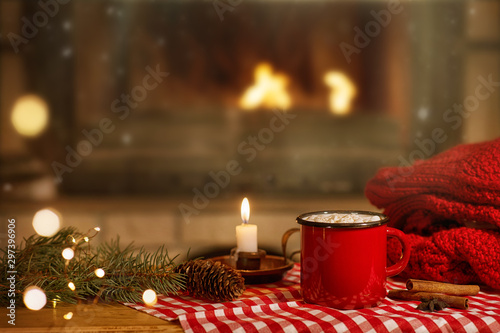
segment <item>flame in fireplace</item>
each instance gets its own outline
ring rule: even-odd
[[[351,108],[351,103],[356,94],[356,87],[348,77],[344,74],[340,72],[335,71],[331,71],[326,73],[324,77],[325,82],[332,90],[329,97],[329,103],[330,111],[335,114],[339,115],[343,115],[348,114]]]
[[[258,107],[273,108],[279,108],[285,110],[290,107],[291,101],[290,97],[286,90],[286,86],[288,85],[288,77],[282,74],[273,73],[273,69],[271,65],[267,63],[259,63],[255,69],[254,73],[255,81],[254,85],[248,88],[244,93],[240,101],[240,106],[245,109],[254,109]]]

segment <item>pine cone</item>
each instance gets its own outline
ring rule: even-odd
[[[244,279],[238,271],[217,261],[207,260],[191,260],[183,263],[175,267],[174,272],[178,273],[185,274],[186,278],[186,290],[188,294],[194,297],[204,298],[213,301],[221,302],[224,301],[231,301],[239,297],[245,291]]]

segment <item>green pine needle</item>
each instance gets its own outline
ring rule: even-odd
[[[22,244],[16,248],[15,254],[16,264],[15,296],[17,304],[22,304],[22,293],[29,286],[34,285],[38,286],[44,290],[48,301],[60,301],[73,303],[90,298],[95,298],[107,301],[132,302],[141,302],[142,292],[147,289],[152,289],[161,294],[176,294],[180,291],[185,289],[185,275],[171,272],[176,265],[174,261],[176,257],[170,259],[167,249],[163,246],[151,254],[143,248],[135,249],[131,243],[122,250],[118,238],[94,247],[83,239],[86,235],[69,226],[61,230],[53,236],[49,237],[34,235],[24,240]],[[2,306],[9,304],[12,295],[9,293],[10,283],[7,279],[8,274],[3,274],[0,278],[0,302]],[[7,269],[8,259],[7,249],[0,249],[0,267],[4,273],[14,269]],[[67,247],[72,247],[75,253],[74,258],[67,262],[61,255],[62,250]],[[102,268],[105,272],[104,278],[98,278],[94,273],[97,268]],[[73,292],[67,285],[71,281],[76,287]]]

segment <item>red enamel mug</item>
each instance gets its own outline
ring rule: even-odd
[[[386,296],[386,278],[400,273],[407,265],[410,255],[410,249],[409,244],[404,233],[399,230],[386,226],[389,217],[379,213],[364,211],[335,210],[306,213],[297,217],[297,222],[300,226],[301,242],[301,285],[302,295],[305,302],[341,309],[354,309],[378,306]],[[387,236],[397,238],[402,244],[403,252],[400,260],[390,267],[386,267]],[[335,222],[321,222],[321,216],[328,217],[333,215],[357,219],[362,222],[342,222],[346,219]],[[288,232],[288,236],[299,229],[293,229]]]

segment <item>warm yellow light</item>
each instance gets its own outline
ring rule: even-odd
[[[85,235],[84,240],[85,242],[89,242],[89,238],[86,236]]]
[[[352,100],[356,94],[356,88],[352,82],[347,76],[340,72],[333,71],[326,74],[324,78],[325,83],[333,90],[330,93],[329,99],[329,103],[330,111],[335,114],[342,115],[349,113],[351,106]]]
[[[35,231],[35,232],[41,236],[49,237],[55,234],[59,230],[60,226],[60,219],[59,214],[50,209],[43,209],[34,214],[32,225]]]
[[[94,271],[94,272],[97,277],[100,278],[104,277],[105,273],[105,271],[101,268],[99,268]]]
[[[76,288],[76,287],[73,282],[69,282],[68,285],[68,286],[73,292]]]
[[[240,106],[245,109],[254,109],[260,106],[267,108],[279,108],[284,110],[290,108],[291,100],[286,90],[286,86],[288,85],[288,78],[282,74],[274,74],[271,66],[267,63],[262,63],[256,66],[254,73],[255,81],[254,85],[248,88],[243,95],[240,101]]]
[[[48,108],[46,102],[36,95],[25,95],[17,100],[13,108],[11,115],[11,122],[19,134],[30,137],[33,137],[41,134],[48,124],[49,116]]]
[[[62,254],[63,258],[67,260],[71,260],[74,256],[74,250],[70,248],[65,248],[62,252]]]
[[[40,288],[36,286],[31,286],[25,289],[23,296],[23,301],[25,305],[28,309],[36,311],[39,310],[44,307],[47,301],[46,296],[43,290]]]
[[[100,227],[95,227],[94,230],[98,232],[100,231]]]
[[[143,292],[143,294],[142,299],[146,305],[151,306],[155,305],[157,302],[157,296],[155,291],[151,289],[148,289]]]
[[[241,218],[243,222],[244,223],[248,223],[250,215],[250,208],[248,199],[245,197],[242,202],[241,207]]]
[[[72,319],[73,315],[73,312],[69,312],[64,315],[63,314],[63,318],[66,320],[68,320]]]

